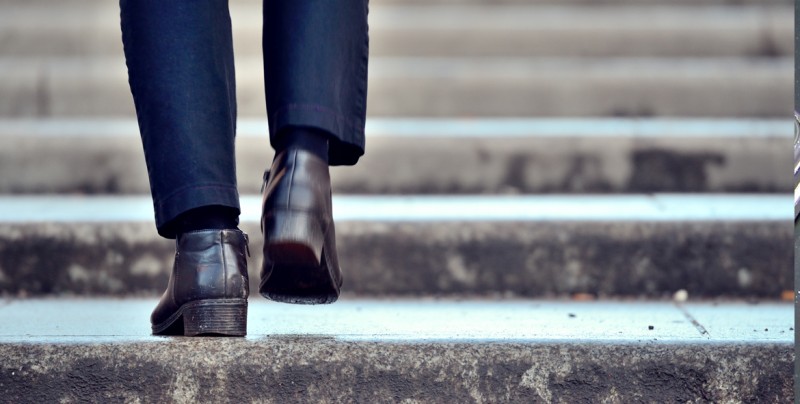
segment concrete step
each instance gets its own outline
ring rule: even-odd
[[[782,291],[792,289],[792,223],[791,194],[773,195],[691,195],[499,197],[334,197],[338,251],[345,275],[344,294],[374,296],[401,295],[414,296],[465,295],[560,296],[583,292],[601,296],[663,297],[685,288],[692,296],[780,298]],[[152,222],[152,205],[148,197],[6,197],[0,198],[0,291],[9,294],[81,294],[122,295],[160,293],[165,285],[174,254],[173,242],[157,237]],[[259,230],[260,197],[242,197],[242,228],[251,235],[251,282],[257,285],[262,241]]]
[[[92,401],[201,402],[547,402],[792,402],[792,366],[794,360],[792,306],[788,304],[694,303],[515,301],[419,301],[351,300],[328,306],[296,306],[265,303],[259,296],[250,302],[248,338],[174,338],[149,336],[149,314],[156,300],[13,300],[0,308],[0,356],[0,394],[10,402]]]
[[[793,25],[791,4],[779,5],[722,6],[668,5],[658,7],[630,5],[558,6],[525,5],[503,6],[496,4],[472,5],[419,5],[390,6],[378,4],[369,9],[371,56],[586,56],[723,57],[727,56],[758,57],[788,56],[793,54]],[[6,56],[122,56],[118,3],[108,2],[103,5],[87,5],[82,7],[66,4],[47,5],[31,4],[4,7],[0,20],[0,54]],[[236,3],[231,4],[235,48],[239,57],[261,56],[262,19],[260,3]],[[45,29],[39,21],[49,21]]]
[[[334,168],[332,177],[335,193],[365,194],[633,193],[650,192],[789,192],[794,184],[785,173],[792,156],[785,151],[793,133],[791,120],[528,119],[370,119],[367,124],[367,152],[356,168]],[[59,193],[148,194],[149,187],[136,120],[58,119],[54,120],[0,120],[0,155],[0,193]],[[240,193],[259,193],[262,172],[272,159],[265,119],[238,121],[237,153]]]
[[[372,58],[370,72],[368,109],[370,116],[427,117],[501,116],[507,117],[556,116],[658,116],[725,117],[784,117],[792,99],[793,60],[789,58],[743,60],[730,58],[676,59],[646,58],[595,59],[575,58],[514,58],[492,59],[468,58]],[[121,58],[60,58],[50,59],[2,58],[0,62],[0,93],[9,95],[0,99],[0,116],[10,117],[119,116],[133,117],[134,112],[124,63]],[[262,64],[260,58],[239,59],[237,73],[239,111],[242,116],[263,116],[265,109],[263,89]]]

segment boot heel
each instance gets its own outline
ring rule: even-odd
[[[211,335],[246,336],[247,310],[247,303],[245,299],[217,299],[215,300],[205,300],[188,303],[184,306],[183,313],[184,336]]]
[[[324,242],[324,235],[320,221],[315,215],[304,212],[281,210],[276,210],[272,215],[264,219],[265,247],[264,245],[265,258],[276,265],[307,266],[320,266]]]

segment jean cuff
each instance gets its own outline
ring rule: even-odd
[[[182,188],[159,200],[154,200],[155,219],[159,235],[170,239],[175,238],[176,234],[171,222],[179,215],[189,210],[204,206],[219,205],[234,208],[240,212],[239,194],[235,185],[221,184],[196,184]]]
[[[362,119],[348,118],[327,107],[314,104],[289,104],[275,111],[270,118],[270,136],[273,146],[279,133],[285,128],[292,126],[310,127],[323,130],[332,135],[333,139],[329,147],[329,164],[333,166],[338,165],[354,165],[364,153],[365,142],[364,129],[365,124]]]

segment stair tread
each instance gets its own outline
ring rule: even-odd
[[[304,335],[345,341],[450,343],[455,342],[480,342],[580,344],[591,342],[604,344],[653,343],[700,344],[708,343],[793,344],[793,307],[790,303],[700,302],[677,303],[661,301],[594,301],[588,302],[537,300],[428,300],[346,299],[334,304],[315,307],[275,304],[254,296],[249,303],[249,336],[255,344],[264,337],[277,338]],[[114,343],[136,341],[164,341],[161,337],[150,336],[149,315],[157,300],[137,298],[123,299],[60,299],[7,300],[0,308],[0,322],[7,325],[0,332],[0,343]]]
[[[744,59],[738,58],[504,58],[490,59],[455,57],[434,58],[410,57],[377,57],[370,60],[368,109],[370,116],[431,116],[463,117],[486,116],[613,116],[774,117],[785,116],[785,107],[792,99],[791,86],[793,59],[789,57]],[[0,101],[0,116],[134,116],[124,61],[120,58],[58,58],[52,59],[0,59],[0,90],[14,96]],[[236,71],[240,116],[263,116],[264,109],[262,58],[248,57],[238,59]]]
[[[479,29],[487,26],[504,28],[500,22],[506,19],[511,26],[517,25],[525,29],[534,29],[538,26],[567,28],[574,24],[575,29],[587,29],[599,27],[613,28],[607,22],[612,19],[624,24],[653,29],[661,27],[668,23],[700,29],[711,29],[738,21],[768,23],[784,18],[790,21],[786,14],[792,7],[791,3],[778,1],[736,5],[716,4],[703,0],[706,4],[689,4],[682,2],[661,3],[657,5],[641,4],[575,4],[563,3],[555,4],[527,2],[523,4],[480,3],[448,4],[437,3],[397,4],[383,3],[370,4],[369,21],[377,25],[387,25],[391,27],[435,27],[442,29],[457,27],[473,27]],[[119,16],[119,8],[117,3],[75,5],[67,2],[45,4],[27,3],[0,6],[4,12],[0,17],[2,29],[33,30],[29,24],[32,19],[52,19],[49,30],[73,28],[79,31],[87,26],[119,31],[119,21],[102,16]],[[233,29],[244,28],[260,29],[262,22],[262,4],[255,2],[231,2],[230,7]],[[708,27],[693,27],[690,21],[702,18]],[[643,22],[640,17],[646,13],[652,17]],[[742,17],[750,17],[749,21],[743,21]]]
[[[787,194],[682,194],[612,195],[466,196],[378,196],[352,195],[334,196],[334,220],[341,221],[585,221],[589,222],[656,221],[790,221],[792,217],[792,195]],[[135,196],[16,195],[0,197],[0,223],[138,221],[151,221],[153,216],[152,201],[148,195]],[[260,221],[261,197],[257,195],[244,195],[240,198],[242,207],[241,222],[256,222]]]
[[[790,193],[750,195],[681,195],[669,194],[610,196],[577,195],[478,197],[409,197],[338,196],[334,198],[337,246],[346,274],[345,293],[368,296],[492,296],[561,297],[576,293],[590,293],[602,297],[662,297],[684,288],[697,297],[752,297],[776,299],[792,287],[792,250],[787,248],[793,236]],[[106,197],[60,196],[11,196],[0,198],[0,291],[12,295],[57,295],[67,293],[114,296],[154,293],[162,287],[174,259],[174,244],[155,234],[152,203],[148,196]],[[252,195],[241,198],[243,213],[240,227],[251,236],[251,287],[255,290],[262,258],[263,239],[259,229],[260,197]]]
[[[792,135],[792,122],[788,119],[668,119],[514,118],[426,119],[410,118],[370,118],[366,122],[367,152],[356,168],[333,168],[332,175],[334,194],[493,194],[691,192],[788,192],[794,187],[790,177],[783,175],[792,158],[784,148]],[[71,193],[145,195],[149,188],[136,119],[79,117],[74,119],[0,119],[0,140],[9,147],[0,150],[0,193],[15,194]],[[240,193],[259,193],[261,173],[274,154],[266,141],[268,130],[266,119],[242,118],[237,121],[237,166]]]
[[[562,118],[532,117],[417,118],[413,117],[390,118],[375,117],[367,120],[365,130],[367,137],[449,138],[556,137],[677,138],[705,137],[712,138],[792,138],[792,122],[790,118],[780,119],[756,118],[623,118],[566,117]],[[24,136],[25,138],[80,137],[132,137],[138,139],[139,129],[135,118],[114,117],[102,118],[89,116],[64,118],[0,118],[0,137]],[[248,137],[265,137],[268,132],[267,120],[245,117],[237,120],[237,138]]]
[[[656,55],[671,56],[720,56],[725,55],[771,57],[793,53],[791,6],[693,6],[679,5],[659,6],[602,6],[474,5],[380,6],[371,7],[369,16],[371,52],[373,56],[396,55],[472,55],[485,57],[515,55],[570,55],[593,56]],[[7,55],[122,55],[122,44],[119,37],[119,12],[114,2],[105,6],[77,7],[69,5],[6,7],[0,15],[0,32],[5,39],[0,45],[0,53]],[[237,56],[261,54],[261,7],[231,3],[233,35]],[[47,20],[47,29],[42,29],[37,22]]]
[[[75,401],[222,402],[262,401],[289,402],[597,402],[661,402],[669,398],[684,402],[791,402],[794,358],[792,304],[687,303],[681,308],[667,302],[444,301],[446,302],[345,300],[329,306],[316,307],[269,304],[258,297],[251,302],[247,338],[150,337],[148,317],[156,299],[114,300],[26,300],[6,302],[0,309],[0,357],[0,390],[9,402]]]

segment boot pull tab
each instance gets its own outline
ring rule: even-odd
[[[263,193],[266,187],[268,179],[269,179],[270,171],[271,170],[266,170],[264,173],[260,193],[264,194]]]
[[[248,257],[251,257],[251,255],[249,247],[249,236],[245,233],[243,233],[245,243],[245,247],[246,253]]]

